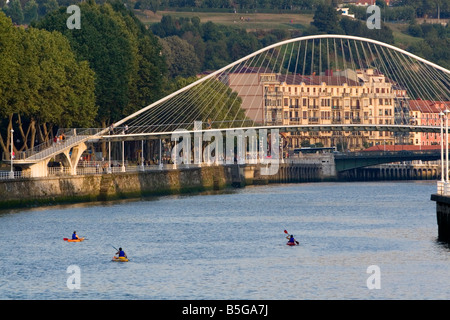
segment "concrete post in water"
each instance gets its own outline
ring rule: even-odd
[[[445,196],[436,194],[432,194],[430,199],[436,202],[436,215],[438,227],[438,241],[450,242],[450,197]]]

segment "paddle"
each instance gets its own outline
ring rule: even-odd
[[[285,233],[289,235],[290,234],[286,231],[288,230],[284,230],[284,234]],[[298,246],[299,244],[299,243],[296,239],[295,241]],[[287,238],[289,239],[288,236]]]

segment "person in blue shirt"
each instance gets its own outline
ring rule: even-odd
[[[72,235],[72,240],[74,240],[79,239],[78,234],[77,236],[76,231],[74,231]]]
[[[299,245],[299,242],[296,240],[295,239],[292,234],[291,235],[286,237],[288,239],[288,243],[295,244]]]
[[[295,239],[294,239],[293,235],[290,235],[289,242],[291,243],[295,243]]]
[[[119,258],[122,257],[127,258],[127,256],[125,252],[123,251],[121,247],[120,247],[118,252],[116,252],[116,256],[117,254]]]

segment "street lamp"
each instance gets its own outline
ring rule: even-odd
[[[123,172],[127,171],[125,169],[125,143],[124,145],[125,140],[123,140],[122,143],[122,172]],[[125,125],[123,129],[123,133],[125,136],[127,129],[128,131],[128,125]]]
[[[14,131],[11,127],[11,138],[10,145],[11,149],[10,154],[11,165],[10,178],[13,179],[14,179],[14,175],[13,162],[14,157],[13,136]]]
[[[448,114],[450,111],[450,110],[447,109],[443,112],[445,113],[446,123],[446,143],[446,180],[445,178],[446,183],[448,183],[449,177],[448,173],[449,167],[449,155],[448,142],[449,144],[448,137]]]
[[[441,181],[444,182],[444,153],[443,128],[444,115],[445,115],[442,111],[439,114],[440,120],[441,118],[440,125],[440,135],[441,153]]]

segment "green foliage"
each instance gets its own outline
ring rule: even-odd
[[[238,97],[237,93],[232,91],[228,86],[217,80],[208,80],[190,89],[190,94],[184,97],[183,104],[189,107],[181,109],[177,114],[161,115],[164,119],[165,123],[178,123],[180,118],[186,123],[190,124],[199,119],[205,123],[211,120],[223,120],[227,121],[246,120],[245,112],[241,107],[242,99]],[[170,84],[170,91],[175,91],[184,87],[198,80],[195,76],[187,78],[178,77]],[[204,103],[206,98],[208,102],[208,108],[205,108]],[[205,99],[198,99],[198,97],[205,97]],[[211,81],[215,82],[212,85]],[[217,125],[212,126],[217,128]]]
[[[139,20],[119,2],[106,3],[100,6],[90,1],[79,4],[82,15],[81,29],[68,29],[65,23],[67,16],[64,8],[53,12],[37,23],[37,27],[48,30],[56,30],[62,33],[67,37],[79,60],[86,60],[95,72],[96,76],[95,89],[96,103],[99,107],[98,120],[103,126],[119,120],[129,113],[145,106],[161,96],[163,83],[162,76],[166,71],[164,60],[160,55],[161,49],[155,37],[149,33]]]
[[[317,28],[317,32],[324,33],[336,34],[343,33],[339,25],[339,18],[337,10],[333,6],[324,4],[320,4],[315,12],[313,19],[312,25]]]
[[[11,0],[8,4],[8,5],[4,7],[4,11],[11,19],[13,23],[18,24],[22,24],[24,17],[23,11],[19,0]]]
[[[24,10],[24,21],[28,23],[30,23],[30,22],[38,19],[38,5],[35,0],[31,0],[26,3],[23,12]]]
[[[27,29],[13,27],[11,21],[0,12],[0,78],[0,128],[13,127],[13,118],[17,117],[18,121],[17,125],[23,142],[22,148],[33,147],[35,140],[36,130],[44,129],[44,134],[40,135],[40,140],[48,138],[48,128],[54,126],[87,126],[92,125],[97,110],[94,97],[94,74],[86,62],[78,62],[67,40],[61,33],[35,29],[31,27]],[[9,137],[9,132],[2,131],[0,135],[0,145],[6,153],[7,149],[1,134]]]
[[[196,55],[194,47],[185,40],[182,39],[177,36],[172,36],[161,39],[162,49],[163,55],[165,56],[167,65],[168,66],[169,76],[173,78],[177,76],[187,77],[194,76],[200,72],[200,61]]]

